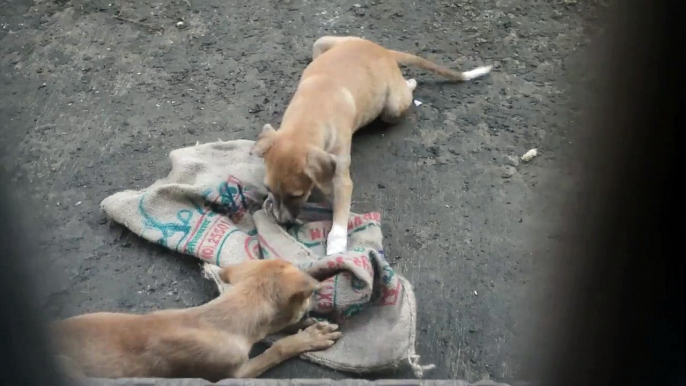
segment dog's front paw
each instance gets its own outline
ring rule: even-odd
[[[327,243],[326,254],[329,255],[341,253],[346,252],[347,246],[347,229],[339,226],[333,226],[327,238]]]
[[[317,322],[294,336],[302,346],[302,351],[313,351],[326,349],[332,346],[343,334],[338,329],[338,325],[325,322]]]

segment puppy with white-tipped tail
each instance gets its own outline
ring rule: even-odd
[[[270,192],[271,211],[279,223],[293,222],[315,186],[328,196],[333,196],[333,224],[327,238],[327,255],[344,252],[347,246],[347,229],[353,185],[349,173],[352,134],[378,117],[390,124],[402,117],[412,104],[412,94],[418,83],[413,79],[405,80],[398,65],[414,65],[428,70],[454,81],[467,81],[488,74],[493,66],[486,66],[463,72],[451,70],[411,54],[387,49],[362,38],[325,36],[315,42],[313,48],[313,61],[304,71],[297,89],[284,115],[280,130],[276,130],[269,124],[265,125],[253,149],[254,154],[264,157],[266,166],[265,184]]]

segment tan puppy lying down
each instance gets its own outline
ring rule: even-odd
[[[330,348],[341,335],[335,324],[299,322],[309,310],[311,296],[318,285],[317,281],[289,263],[279,260],[255,260],[224,268],[220,275],[223,280],[235,285],[216,299],[204,305],[187,309],[159,311],[144,315],[109,313],[97,313],[78,316],[55,323],[53,333],[61,354],[59,358],[70,375],[109,378],[132,377],[201,378],[213,381],[228,378],[254,378],[282,361],[305,352]],[[249,360],[248,355],[253,345],[270,334],[282,331],[287,327],[298,328],[303,324],[311,325],[304,330],[279,340],[262,354]]]
[[[412,93],[418,83],[413,79],[405,80],[397,64],[411,64],[434,72],[454,81],[465,81],[487,74],[492,66],[482,67],[463,73],[450,70],[411,54],[386,49],[372,42],[360,38],[326,36],[317,40],[313,47],[313,61],[304,71],[298,87],[284,115],[280,130],[275,131],[270,124],[265,125],[253,149],[253,153],[264,157],[266,166],[265,184],[270,191],[269,208],[279,223],[293,222],[315,186],[328,196],[333,195],[333,223],[327,239],[327,254],[345,252],[347,245],[347,228],[353,185],[349,173],[352,134],[378,117],[387,122],[395,122],[407,111],[413,100]]]

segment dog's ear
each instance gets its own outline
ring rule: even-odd
[[[256,262],[249,260],[236,264],[232,264],[225,267],[220,270],[219,275],[220,280],[226,283],[232,284],[236,284],[244,278],[254,274],[256,266]]]
[[[321,286],[319,282],[313,278],[308,275],[304,275],[292,281],[289,291],[290,302],[298,304],[302,303],[311,297],[315,291],[319,290]]]
[[[337,160],[336,156],[320,149],[313,148],[308,151],[306,163],[305,172],[313,181],[320,183],[325,183],[330,181],[333,179],[336,169]]]
[[[265,124],[261,133],[258,137],[250,153],[258,156],[259,157],[263,157],[266,152],[267,152],[274,142],[276,131],[270,124]]]
[[[225,283],[231,284],[235,284],[234,279],[236,279],[236,270],[237,266],[233,265],[230,265],[225,267],[220,270],[219,275],[220,280],[224,282]]]

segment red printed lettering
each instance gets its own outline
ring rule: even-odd
[[[360,216],[356,216],[354,219],[355,228],[356,227],[358,227],[362,225],[362,218]]]
[[[319,311],[328,311],[334,308],[333,292],[334,290],[333,282],[333,278],[330,278],[321,283],[323,284],[321,289],[317,294],[317,298],[316,303]]]
[[[227,223],[226,220],[220,219],[211,226],[205,239],[203,239],[198,247],[200,258],[207,260],[213,259],[216,252],[223,239],[231,228],[231,224]]]
[[[382,295],[380,303],[383,306],[395,305],[397,303],[400,291],[401,284],[399,281],[396,288],[389,288],[385,286],[382,286]]]
[[[369,262],[366,256],[360,256],[362,257],[357,257],[353,258],[353,262],[356,266],[364,268],[367,271],[369,271]]]
[[[344,262],[344,260],[342,256],[337,256],[339,257],[336,257],[335,261],[328,261],[327,264],[328,268],[333,269],[338,269],[343,268]]]
[[[310,229],[310,239],[314,241],[322,239],[322,230],[320,229]]]

